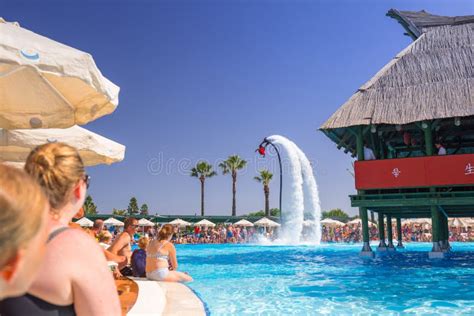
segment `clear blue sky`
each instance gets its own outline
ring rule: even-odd
[[[264,208],[262,187],[253,180],[257,166],[262,167],[269,160],[256,160],[255,149],[263,137],[273,134],[283,135],[295,141],[313,162],[319,187],[323,210],[339,207],[355,215],[347,196],[355,191],[353,179],[346,170],[352,161],[317,129],[343,102],[395,55],[411,42],[398,22],[384,15],[391,8],[406,10],[424,10],[441,15],[461,15],[474,14],[474,2],[466,0],[424,1],[335,1],[197,1],[47,1],[1,0],[1,16],[10,21],[19,21],[23,27],[92,54],[104,75],[121,87],[119,107],[116,112],[84,127],[127,145],[126,161],[114,165],[93,167],[88,172],[93,178],[90,192],[102,213],[117,208],[126,208],[131,196],[136,196],[139,203],[148,203],[152,214],[199,214],[200,182],[189,176],[187,170],[201,158],[213,163],[232,154],[238,154],[249,160],[248,169],[238,177],[237,212],[242,214]],[[231,214],[231,178],[220,175],[207,181],[206,201],[208,214]],[[273,181],[271,207],[277,207],[278,181]],[[160,160],[166,163],[162,171],[156,162]]]

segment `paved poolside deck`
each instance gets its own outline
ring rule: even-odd
[[[166,316],[179,315],[179,316],[186,315],[205,316],[206,314],[204,306],[201,300],[193,293],[191,289],[184,285],[179,283],[163,282],[159,282],[161,287],[163,288],[166,293],[166,304],[162,315]]]
[[[184,285],[179,283],[163,282],[150,281],[142,278],[132,278],[138,286],[138,298],[127,314],[130,316],[147,316],[156,315],[171,316],[175,315],[184,316],[188,315],[205,316],[206,314],[204,305],[200,299],[196,296],[191,289]]]

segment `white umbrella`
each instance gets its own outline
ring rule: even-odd
[[[468,228],[470,225],[465,219],[461,218],[455,218],[451,220],[449,226],[452,227],[457,227]]]
[[[76,148],[81,156],[86,166],[91,166],[99,164],[109,164],[123,160],[125,153],[125,146],[122,145],[78,126],[74,126],[66,129],[30,129],[10,130],[0,129],[0,162],[24,162],[32,149],[39,145],[51,142],[63,142]]]
[[[360,225],[358,224],[362,225],[362,222],[360,218],[359,218],[352,220],[345,224],[346,225]],[[368,225],[371,226],[377,227],[378,226],[370,221],[368,221]]]
[[[233,224],[236,226],[249,227],[253,227],[254,225],[254,224],[247,220],[243,219],[242,219],[237,222]]]
[[[414,219],[407,219],[401,222],[404,224],[413,225],[411,224],[421,225],[426,224],[431,225],[431,219],[425,218],[418,218]]]
[[[472,218],[465,218],[465,222],[471,227],[474,226],[474,219]]]
[[[155,224],[147,219],[145,218],[143,218],[139,220],[138,223],[139,226],[155,226]]]
[[[198,226],[211,227],[215,227],[216,225],[210,221],[206,219],[204,219],[198,222],[194,223],[194,226]]]
[[[94,223],[94,222],[85,217],[82,217],[82,218],[76,221],[75,223],[80,225],[82,227],[92,227]]]
[[[175,226],[187,227],[185,226],[191,226],[191,223],[183,220],[179,218],[176,219],[168,223]]]
[[[335,220],[334,220],[330,218],[326,218],[326,219],[320,221],[320,223],[326,226],[343,226],[346,225],[342,222]]]
[[[112,217],[108,218],[108,219],[104,221],[104,225],[117,226],[124,226],[124,223]]]
[[[77,124],[82,125],[113,112],[118,104],[119,88],[103,76],[97,67],[91,55],[47,38],[20,27],[18,23],[9,23],[0,17],[0,127],[8,129],[29,128],[66,128]]]
[[[269,219],[265,217],[264,217],[259,220],[255,222],[254,223],[255,226],[272,227],[277,227],[281,226],[280,224]]]

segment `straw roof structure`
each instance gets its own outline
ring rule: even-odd
[[[423,11],[417,12],[390,10],[388,15],[398,20],[405,28],[407,32],[415,41],[397,55],[372,78],[366,83],[321,126],[322,130],[345,128],[358,125],[377,125],[381,124],[400,125],[429,120],[474,116],[474,16],[458,17],[446,17],[433,15]]]

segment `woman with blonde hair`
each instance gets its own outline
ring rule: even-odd
[[[11,315],[121,315],[121,310],[115,284],[102,250],[96,241],[81,230],[68,228],[68,224],[83,205],[90,179],[85,172],[83,163],[76,149],[63,143],[50,143],[38,147],[31,152],[26,161],[25,170],[41,185],[49,200],[51,208],[49,219],[49,234],[44,262],[37,277],[25,296],[13,299],[9,304],[9,313],[2,312],[2,316]]]
[[[174,282],[188,282],[193,280],[192,277],[185,273],[177,271],[178,265],[176,254],[176,250],[174,246],[170,241],[175,230],[171,224],[165,224],[158,233],[158,238],[151,241],[147,247],[146,270],[146,277],[151,280]],[[169,271],[169,263],[171,263],[171,267],[173,271]]]
[[[24,171],[0,164],[0,254],[0,300],[9,297],[24,294],[31,284],[38,271],[45,253],[47,234],[47,216],[49,208],[48,202],[39,185],[29,176]],[[1,302],[0,304],[0,315],[1,313]]]

